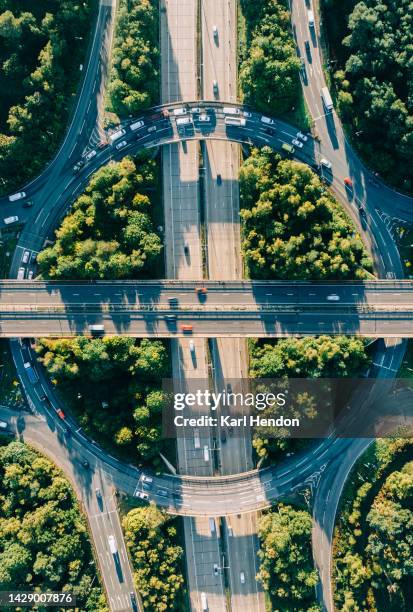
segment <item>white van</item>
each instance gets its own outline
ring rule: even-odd
[[[180,117],[176,119],[176,123],[177,127],[179,127],[187,125],[191,123],[191,119],[188,117]]]
[[[126,133],[125,129],[119,129],[119,130],[113,133],[109,136],[109,140],[112,145],[116,140],[117,140],[122,137]]]
[[[240,127],[244,127],[246,124],[246,120],[245,118],[233,117],[226,117],[225,120],[225,124],[227,125]]]
[[[195,449],[199,449],[200,447],[200,436],[199,431],[196,427],[194,430],[194,445]]]
[[[26,197],[26,193],[24,192],[19,192],[9,196],[9,201],[12,202],[19,200]]]
[[[4,223],[7,225],[11,224],[16,223],[19,221],[19,217],[17,216],[9,216],[11,217],[4,218]]]
[[[308,10],[307,13],[308,19],[308,23],[310,28],[314,28],[315,25],[314,14],[312,10]]]
[[[204,612],[208,610],[208,608],[207,595],[204,593],[206,592],[201,592],[201,603],[202,611]]]
[[[143,120],[139,120],[130,125],[130,128],[133,132],[134,131],[144,126],[144,122]]]
[[[239,115],[241,110],[235,107],[223,107],[223,112],[224,114],[235,115]]]
[[[24,267],[20,267],[18,270],[18,272],[17,279],[20,280],[24,279],[25,275],[25,269]]]
[[[109,537],[108,535],[108,539],[110,551],[113,554],[111,555],[115,555],[119,552],[118,551],[116,540],[114,536],[113,535],[110,535]]]
[[[264,116],[261,117],[261,122],[268,125],[272,125],[274,124],[274,120],[268,117]]]

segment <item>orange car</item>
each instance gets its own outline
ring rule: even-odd
[[[349,187],[352,187],[353,186],[353,182],[352,181],[349,177],[345,177],[344,180],[345,185]]]
[[[185,333],[185,332],[189,332],[189,333],[193,331],[193,326],[188,324],[182,324],[181,327],[181,331]]]

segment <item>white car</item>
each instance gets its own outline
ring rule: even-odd
[[[9,196],[9,201],[11,202],[19,200],[26,197],[26,193],[24,192],[19,192]]]
[[[193,341],[191,339],[189,342],[189,348],[190,352],[194,354],[195,352],[195,345]]]
[[[309,141],[308,140],[308,136],[304,134],[300,131],[298,133],[297,131],[296,138],[297,138],[305,142]]]
[[[21,260],[23,264],[27,264],[29,260],[30,255],[30,251],[26,250],[23,253],[22,260]]]
[[[292,144],[298,148],[303,148],[303,144],[300,140],[296,139],[293,139],[292,142]]]
[[[173,110],[173,114],[176,116],[180,115],[184,115],[187,114],[187,109],[185,107],[181,107]]]
[[[214,80],[213,83],[213,92],[214,94],[218,94],[218,84],[217,80]]]
[[[202,113],[202,109],[199,107],[191,107],[190,110],[190,112],[194,114],[198,114]]]
[[[245,118],[250,118],[252,117],[252,113],[248,111],[243,111],[242,114]]]
[[[146,493],[142,491],[138,491],[136,494],[136,496],[138,499],[147,500],[149,499],[149,495]]]
[[[90,152],[86,154],[85,158],[88,162],[89,161],[97,154],[96,150],[91,150]]]
[[[11,217],[4,218],[4,223],[7,225],[11,224],[16,223],[19,221],[19,217],[17,216],[9,216]]]
[[[128,141],[124,140],[120,142],[116,145],[116,149],[119,150],[125,147],[126,145],[127,147],[127,142]]]
[[[141,479],[142,482],[148,484],[152,484],[153,482],[153,478],[144,474],[142,474]]]
[[[218,564],[214,563],[213,568],[214,575],[217,576],[219,575],[219,568]]]
[[[144,126],[144,122],[143,120],[139,120],[134,123],[130,125],[130,129],[133,131],[134,131]]]
[[[157,127],[153,125],[153,126],[148,127],[147,132],[147,133],[151,133],[156,131],[157,129]]]
[[[340,301],[340,297],[336,294],[331,294],[327,296],[327,300],[330,301]]]
[[[332,168],[332,164],[329,160],[325,158],[321,158],[320,161],[320,165],[326,167],[324,168],[330,169]]]
[[[218,29],[216,25],[215,26],[214,24],[212,29],[214,38],[217,38],[218,36]]]
[[[209,122],[211,121],[211,117],[209,115],[205,114],[200,114],[198,120],[200,122]]]
[[[242,570],[240,573],[240,580],[241,584],[245,584],[245,574]]]

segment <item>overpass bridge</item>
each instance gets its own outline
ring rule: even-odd
[[[103,326],[98,332],[109,336],[116,335],[163,338],[190,335],[201,337],[279,337],[330,334],[360,335],[370,337],[413,337],[413,280],[372,280],[361,282],[251,281],[97,281],[89,282],[67,281],[25,281],[3,280],[0,284],[0,337],[66,337],[78,335],[91,335],[94,325]]]

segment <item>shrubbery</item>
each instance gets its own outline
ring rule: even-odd
[[[61,473],[47,458],[20,442],[12,442],[0,448],[0,590],[40,591],[69,591],[76,595],[78,608],[86,612],[107,611],[105,599],[96,579],[97,570],[95,566],[85,520],[81,514],[74,494],[68,482]]]
[[[332,52],[338,59],[338,68],[334,76],[338,91],[338,106],[344,121],[351,125],[353,132],[359,134],[356,144],[369,163],[391,183],[411,191],[413,187],[413,175],[411,161],[413,154],[413,75],[411,65],[413,34],[411,15],[412,9],[411,0],[365,0],[361,2],[337,0],[324,1],[328,28],[326,34],[330,34]],[[343,24],[341,28],[336,24]]]
[[[123,519],[123,527],[128,548],[130,552],[134,569],[135,582],[142,599],[144,608],[154,612],[162,612],[166,610],[174,611],[183,610],[184,593],[184,578],[183,574],[184,552],[178,543],[176,524],[177,520],[167,515],[152,505],[131,510]]]
[[[53,340],[45,339],[39,341],[37,347],[39,358],[75,414],[80,425],[93,437],[133,462],[152,461],[158,464],[158,452],[162,448],[161,433],[161,415],[165,399],[160,389],[162,377],[168,375],[169,366],[167,350],[162,342],[144,339],[140,341],[124,337],[93,339],[78,336],[72,339]]]
[[[318,576],[314,566],[311,545],[312,519],[308,511],[296,509],[291,506],[280,504],[266,513],[259,519],[258,530],[261,546],[258,554],[261,561],[257,579],[261,581],[265,589],[269,593],[272,604],[272,609],[282,612],[318,612],[321,608],[316,604],[315,593],[315,587],[318,581]]]
[[[141,156],[136,162],[128,157],[117,163],[112,163],[99,169],[92,177],[84,193],[76,200],[71,211],[64,219],[61,226],[56,232],[56,241],[54,245],[43,250],[38,257],[39,268],[44,277],[54,279],[117,279],[142,277],[143,273],[150,276],[162,250],[161,240],[154,231],[151,216],[151,201],[146,192],[156,181],[157,165]]]
[[[272,114],[279,114],[290,110],[297,103],[300,92],[300,83],[299,76],[300,62],[296,54],[294,41],[292,36],[288,4],[282,0],[262,0],[258,2],[252,2],[248,0],[242,0],[241,5],[247,24],[247,45],[239,69],[239,78],[243,101],[260,111]]]
[[[159,61],[158,4],[157,0],[120,0],[118,11],[118,18],[114,42],[111,78],[108,93],[109,110],[113,111],[121,118],[136,114],[139,110],[149,107],[158,102],[159,94]]]
[[[80,75],[79,66],[83,61],[91,24],[92,8],[97,3],[93,0],[51,0],[29,3],[24,0],[3,0],[0,4],[0,161],[1,191],[9,191],[22,184],[44,168],[45,162],[53,156],[65,130],[73,96],[76,91]]]
[[[250,157],[245,160],[240,171],[240,182],[243,253],[251,278],[324,280],[331,279],[365,279],[372,265],[360,237],[342,209],[314,172],[303,163],[282,159],[268,147],[260,149],[254,149]]]
[[[344,611],[361,612],[367,610],[407,612],[411,609],[413,565],[413,451],[412,440],[404,439],[378,440],[359,461],[344,491],[342,506],[336,530],[334,549],[336,554],[334,559],[336,592],[335,596],[337,608]]]

